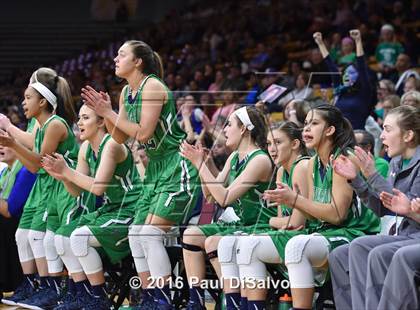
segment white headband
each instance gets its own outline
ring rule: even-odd
[[[55,111],[57,107],[57,98],[46,86],[39,82],[36,82],[29,85],[29,86],[34,88],[35,89],[51,104]]]
[[[249,117],[246,107],[243,107],[235,111],[236,116],[240,119],[244,126],[250,131],[252,131],[255,126],[252,123]]]

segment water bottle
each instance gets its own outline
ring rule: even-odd
[[[287,294],[285,294],[279,298],[279,301],[278,310],[288,310],[293,307],[292,301],[292,297]]]

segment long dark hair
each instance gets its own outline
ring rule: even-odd
[[[146,74],[154,74],[162,79],[164,74],[163,66],[161,58],[158,53],[153,51],[153,50],[149,45],[142,41],[135,40],[132,40],[124,42],[132,48],[132,51],[136,58],[142,59],[142,72]]]
[[[327,126],[332,126],[336,129],[332,137],[333,141],[333,149],[340,148],[338,149],[344,150],[348,148],[355,148],[356,142],[352,126],[349,120],[343,116],[342,112],[336,107],[329,104],[322,103],[312,107],[312,111],[317,111],[320,115],[323,120],[327,123]]]
[[[251,138],[256,144],[260,148],[267,151],[267,135],[268,129],[266,121],[264,116],[259,110],[254,107],[247,106],[246,109],[251,122],[255,126],[250,132]],[[240,119],[236,117],[238,124],[243,125]]]

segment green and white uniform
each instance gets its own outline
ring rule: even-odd
[[[69,194],[61,181],[56,180],[47,174],[46,170],[40,169],[38,172],[38,177],[25,204],[22,216],[19,224],[19,228],[24,229],[29,229],[37,231],[46,231],[46,229],[55,232],[57,228],[67,221],[67,217],[76,203],[76,199]],[[78,145],[73,132],[64,119],[56,115],[52,115],[45,123],[42,127],[38,128],[36,133],[34,145],[34,152],[40,153],[46,130],[51,122],[55,120],[61,121],[67,128],[67,136],[65,140],[59,143],[56,152],[63,155],[66,161],[71,167],[75,167],[78,150]]]
[[[281,182],[288,185],[290,187],[289,188],[293,189],[293,183],[292,185],[294,171],[296,166],[300,161],[304,160],[308,160],[311,158],[307,156],[298,156],[294,162],[293,162],[290,170],[290,174],[283,168],[282,178]],[[281,205],[282,215],[285,216],[290,216],[292,213],[292,208],[291,208],[286,205]]]
[[[231,206],[240,220],[232,223],[216,223],[204,225],[198,227],[206,237],[218,234],[221,235],[227,235],[236,232],[252,233],[263,225],[268,225],[269,219],[274,216],[276,216],[277,210],[276,208],[268,208],[262,197],[264,191],[271,188],[274,184],[270,184],[270,182],[257,182],[244,194],[234,202]],[[242,173],[253,158],[259,155],[269,156],[262,150],[258,149],[246,155],[244,159],[239,163],[239,153],[236,151],[231,160],[229,173],[227,181],[228,186]]]
[[[189,161],[183,158],[179,154],[179,147],[181,142],[186,138],[186,134],[177,123],[175,105],[173,96],[170,90],[165,86],[168,99],[163,105],[159,120],[152,137],[145,145],[146,152],[149,158],[149,162],[145,172],[143,194],[142,199],[138,200],[137,210],[134,224],[144,224],[145,214],[141,214],[145,210],[144,206],[148,206],[148,212],[173,222],[179,224],[189,217],[191,211],[195,204],[198,197],[196,193],[200,188],[198,176],[198,172]],[[124,90],[124,105],[128,118],[131,122],[140,123],[140,119],[142,104],[142,96],[144,85],[148,79],[156,79],[164,84],[157,76],[151,74],[146,77],[142,83],[133,101],[130,104],[128,86]]]
[[[355,199],[353,199],[352,206],[349,208],[346,220],[339,225],[333,225],[318,219],[311,219],[307,220],[305,229],[297,231],[284,231],[280,230],[267,232],[272,239],[277,249],[279,254],[283,261],[285,256],[285,247],[288,241],[294,236],[302,234],[310,235],[315,233],[323,236],[328,240],[330,247],[330,251],[343,244],[351,242],[355,238],[368,234],[375,234],[379,232],[380,224],[379,218],[369,209],[357,204]],[[314,193],[313,191],[313,201],[321,203],[331,203],[335,204],[332,196],[333,168],[329,164],[325,169],[325,173],[323,177],[321,175],[321,162],[317,154],[314,161],[313,174]]]
[[[126,159],[122,162],[117,164],[111,180],[104,194],[104,201],[101,207],[95,211],[81,216],[79,220],[72,224],[73,230],[82,226],[87,226],[101,245],[103,250],[110,259],[113,264],[119,261],[130,253],[128,242],[128,227],[132,223],[136,209],[137,202],[141,196],[142,186],[140,178],[131,153],[128,147],[124,145],[127,153]],[[93,178],[96,175],[99,165],[102,159],[103,151],[107,143],[111,140],[111,136],[107,133],[104,137],[99,147],[97,157],[89,144],[86,153],[86,157],[90,170],[90,174]]]

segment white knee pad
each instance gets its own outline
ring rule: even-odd
[[[169,258],[166,250],[164,246],[164,238],[165,232],[158,227],[151,225],[144,225],[141,230],[141,233],[139,237],[140,242],[143,247],[146,259],[152,276],[157,278],[167,276],[171,274],[171,266]]]
[[[62,271],[63,269],[63,264],[59,256],[55,247],[55,240],[54,242],[55,235],[53,231],[47,230],[43,241],[46,256],[48,267],[49,274],[50,273],[58,273]]]
[[[72,251],[76,257],[83,257],[88,255],[89,242],[89,238],[91,233],[89,229],[85,226],[79,228],[74,230],[70,237],[70,242]]]
[[[20,262],[25,262],[33,260],[34,258],[28,237],[30,230],[26,229],[21,229],[19,228],[16,230],[15,237]]]
[[[252,236],[248,237],[241,237],[239,240],[238,244],[237,257],[236,257],[238,265],[248,265],[250,264],[252,259],[253,253],[259,242],[258,238],[256,238]]]
[[[78,259],[80,264],[87,275],[95,273],[102,271],[102,262],[100,257],[98,253],[93,246],[101,246],[90,230],[86,225],[82,227],[77,229],[71,234],[70,241],[71,248],[74,254]]]
[[[30,230],[28,235],[28,239],[33,253],[34,258],[36,259],[45,257],[45,251],[43,243],[43,240],[45,236],[45,232]]]
[[[71,249],[70,238],[59,235],[55,235],[55,239],[54,239],[57,252],[59,254],[67,269],[70,274],[83,272],[83,269],[78,259],[73,253]]]
[[[310,235],[299,235],[292,237],[287,243],[285,249],[285,262],[286,266],[289,264],[294,263],[296,264],[301,262],[305,248],[310,239]]]
[[[314,287],[314,273],[313,268],[321,267],[323,265],[327,262],[329,250],[329,244],[326,238],[317,234],[312,235],[298,235],[289,240],[285,249],[285,262],[288,269],[290,284],[291,288],[310,288]]]
[[[236,261],[236,246],[238,237],[234,236],[225,236],[219,241],[218,248],[218,257],[221,267],[222,277],[228,279],[235,279],[239,278],[239,268]]]
[[[314,234],[310,235],[299,235],[294,237],[290,239],[286,245],[285,250],[285,264],[299,264],[302,260],[303,256],[307,257],[307,258],[313,267],[319,267],[325,264],[327,260],[330,248],[329,243],[326,238],[319,234]]]
[[[129,243],[132,254],[137,272],[140,273],[147,272],[149,271],[149,267],[145,256],[145,252],[143,247],[141,244],[139,236],[140,236],[140,233],[142,226],[138,225],[134,225],[130,227],[129,234]]]

